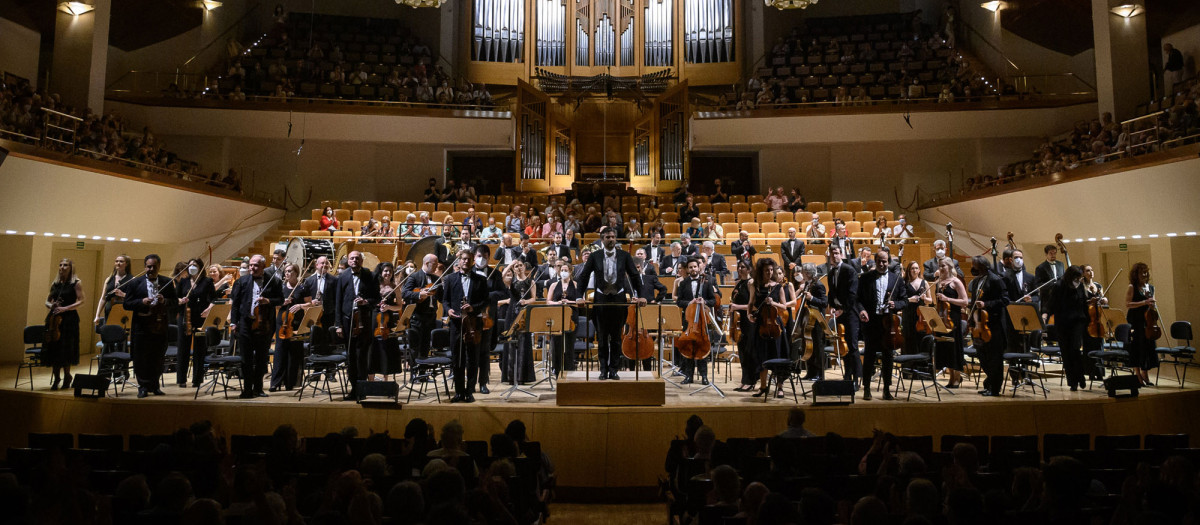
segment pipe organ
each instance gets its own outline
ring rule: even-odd
[[[673,17],[672,0],[647,0],[644,12],[644,30],[645,38],[643,63],[647,66],[663,67],[673,65]]]
[[[687,62],[696,64],[726,62],[733,61],[734,45],[734,25],[733,0],[684,0],[684,33],[685,55]]]
[[[541,66],[565,66],[566,52],[566,27],[565,23],[566,11],[566,0],[538,0],[537,23],[537,64]]]
[[[473,21],[473,37],[472,60],[485,62],[522,62],[525,37],[525,0],[474,0]]]

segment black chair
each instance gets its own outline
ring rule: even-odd
[[[1170,451],[1186,449],[1190,448],[1190,438],[1189,434],[1147,434],[1145,437],[1144,448],[1148,450],[1166,450]]]
[[[1194,360],[1195,348],[1190,344],[1193,338],[1191,324],[1187,321],[1175,321],[1170,326],[1170,338],[1182,343],[1178,346],[1155,348],[1161,362],[1156,373],[1155,383],[1158,383],[1163,364],[1171,364],[1179,381],[1180,388],[1183,388],[1188,366],[1195,366]],[[1183,366],[1183,375],[1179,373],[1179,366]]]
[[[119,434],[78,434],[78,448],[92,450],[101,450],[111,452],[121,452],[124,447],[124,437]]]
[[[1042,446],[1044,459],[1048,461],[1052,457],[1077,452],[1090,450],[1091,435],[1087,434],[1045,434],[1043,437],[1043,442]]]
[[[1098,367],[1106,369],[1106,376],[1111,377],[1118,370],[1132,371],[1128,368],[1129,356],[1128,351],[1125,349],[1130,340],[1130,332],[1131,328],[1128,323],[1121,323],[1114,328],[1114,340],[1105,344],[1101,350],[1092,351],[1088,353],[1088,357],[1096,360]]]
[[[1040,389],[1045,399],[1049,396],[1044,385],[1043,372],[1043,363],[1033,349],[1029,348],[1029,344],[1023,344],[1022,352],[1006,352],[1001,355],[1008,366],[1007,378],[1011,378],[1012,397],[1016,396],[1018,390],[1022,387],[1027,387],[1035,393]],[[1035,345],[1040,345],[1040,333],[1025,334]],[[1006,380],[1006,389],[1008,385]]]
[[[167,375],[176,371],[178,364],[179,349],[178,344],[180,327],[178,325],[168,324],[167,337],[168,345],[164,354],[162,374],[160,374],[160,385],[166,386],[166,379]]]
[[[243,358],[239,355],[226,354],[234,347],[222,340],[222,334],[220,330],[214,327],[207,327],[205,333],[207,348],[206,355],[203,362],[204,366],[203,376],[208,379],[196,388],[194,399],[207,387],[209,395],[214,395],[217,386],[222,387],[224,397],[228,400],[229,380],[236,375],[241,390],[241,383]]]
[[[55,449],[66,450],[74,447],[74,435],[69,433],[41,433],[29,432],[27,439],[28,447],[35,449],[43,449],[50,450]]]
[[[45,329],[43,325],[25,326],[23,333],[23,344],[28,346],[24,352],[24,360],[19,364],[14,388],[19,387],[20,383],[21,370],[24,369],[28,370],[30,390],[34,391],[33,368],[44,366],[42,359],[42,344],[44,343]]]
[[[767,386],[767,395],[763,395],[763,403],[772,397],[782,397],[785,376],[790,386],[795,404],[799,404],[799,398],[797,391],[795,377],[801,370],[801,363],[787,358],[768,359],[761,364],[768,371]],[[800,392],[806,399],[808,395],[804,385],[804,381],[800,381]],[[771,384],[776,385],[773,394]]]
[[[429,384],[433,385],[437,401],[441,403],[441,392],[438,386],[438,380],[441,379],[442,386],[449,399],[450,395],[447,376],[451,365],[451,358],[443,354],[449,349],[449,328],[438,328],[431,331],[430,355],[425,358],[419,358],[415,360],[417,367],[410,379],[408,401],[411,401],[413,392],[418,392],[418,399],[425,396],[425,389]]]
[[[927,390],[932,387],[939,401],[941,401],[940,392],[936,383],[936,372],[932,367],[931,357],[936,343],[936,338],[932,335],[925,335],[919,343],[919,353],[913,354],[901,354],[893,358],[894,365],[899,368],[901,382],[906,374],[909,380],[906,401],[911,400],[913,389],[913,383],[917,380],[921,380],[922,394],[928,397]],[[934,384],[926,385],[927,379]]]
[[[1141,449],[1141,436],[1137,435],[1095,435],[1094,451],[1110,451],[1122,449],[1129,450]]]
[[[311,386],[314,398],[320,390],[326,392],[332,402],[333,396],[331,385],[331,378],[343,385],[343,393],[345,393],[346,376],[344,372],[347,358],[333,343],[330,330],[322,327],[313,327],[306,345],[307,356],[304,362],[304,372],[302,384],[298,392],[298,399],[303,399],[304,391]]]

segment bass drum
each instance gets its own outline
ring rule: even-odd
[[[287,244],[285,261],[296,266],[302,272],[309,268],[309,264],[318,257],[325,256],[331,260],[331,264],[336,263],[332,260],[334,253],[334,246],[332,240],[302,238],[296,237],[289,240]]]

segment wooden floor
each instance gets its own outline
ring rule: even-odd
[[[397,438],[411,419],[421,417],[436,428],[455,418],[465,426],[467,440],[486,440],[516,418],[526,422],[531,439],[538,440],[557,464],[561,486],[627,491],[655,486],[670,439],[681,434],[687,417],[698,413],[720,438],[772,436],[784,428],[788,409],[797,405],[790,398],[767,400],[732,391],[737,382],[725,382],[725,368],[711,375],[726,393],[724,399],[711,388],[691,395],[700,385],[666,385],[666,405],[653,407],[559,407],[548,383],[527,388],[537,396],[516,393],[507,402],[500,393],[507,387],[493,382],[491,395],[476,395],[478,402],[471,404],[438,403],[432,396],[399,405],[359,405],[318,396],[301,400],[283,391],[265,399],[249,400],[203,395],[193,401],[195,389],[165,386],[165,396],[136,399],[136,388],[128,388],[118,397],[80,400],[67,391],[50,392],[48,370],[35,368],[33,392],[26,383],[14,390],[15,366],[0,368],[0,403],[12,417],[0,429],[0,448],[25,446],[27,432],[165,434],[198,420],[210,419],[223,434],[270,434],[278,424],[291,423],[302,436],[315,436],[355,425],[362,435],[386,431]],[[868,436],[876,428],[902,435],[1021,435],[1053,433],[1134,434],[1183,432],[1200,436],[1200,419],[1191,415],[1200,400],[1200,383],[1190,377],[1183,389],[1167,365],[1158,386],[1142,389],[1138,399],[1110,399],[1098,383],[1093,389],[1074,392],[1059,386],[1057,377],[1047,378],[1048,396],[1022,389],[1015,397],[983,398],[969,380],[953,395],[942,393],[942,401],[915,393],[911,401],[880,401],[877,388],[874,401],[856,400],[852,406],[813,407],[810,400],[800,399],[808,412],[808,427],[816,433],[833,432],[848,436]],[[632,380],[632,372],[621,372],[624,381]],[[499,370],[493,367],[492,378],[499,378]]]

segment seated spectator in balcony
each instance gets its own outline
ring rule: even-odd
[[[567,217],[563,224],[564,230],[582,231],[582,223],[576,214],[575,210],[572,209],[567,212]]]
[[[702,233],[702,237],[716,244],[723,244],[725,241],[725,233],[723,227],[718,223],[716,223],[713,217],[710,215]]]
[[[757,100],[756,98],[755,102],[756,106],[769,106],[774,103],[774,99],[772,91],[768,88],[765,88],[758,92]]]
[[[583,232],[588,233],[597,232],[602,224],[602,219],[594,206],[588,206],[587,213],[583,221]]]
[[[754,94],[750,91],[745,91],[734,108],[739,111],[743,110],[751,110],[755,109]]]
[[[450,104],[454,102],[454,90],[449,85],[448,81],[442,80],[435,93],[435,99],[440,104]]]
[[[373,218],[366,221],[361,227],[360,235],[365,238],[370,237],[375,237],[379,236],[379,223]],[[375,241],[363,239],[359,242],[373,242]]]
[[[289,96],[289,94],[284,83],[280,83],[276,85],[274,92],[273,92],[270,97],[272,100],[279,101],[286,101]]]
[[[813,240],[809,241],[810,244],[824,244],[823,238],[826,238],[826,228],[820,221],[818,213],[812,213],[810,224],[806,227],[805,232],[806,237]]]
[[[642,230],[643,224],[639,222],[637,218],[631,218],[625,231],[627,239],[631,241],[637,241],[643,238]]]
[[[895,85],[897,82],[897,78],[891,71],[887,71],[878,77],[877,82],[881,85],[886,86]]]
[[[369,72],[367,71],[367,67],[364,63],[360,63],[357,69],[354,69],[349,72],[347,76],[347,82],[352,85],[364,85],[369,77]]]
[[[320,231],[337,231],[340,227],[340,223],[335,216],[334,208],[326,206],[323,211],[320,220]]]
[[[431,103],[435,101],[435,96],[434,91],[426,78],[422,78],[415,91],[415,97],[418,103]]]
[[[803,195],[797,187],[794,187],[790,190],[787,208],[792,212],[803,211],[807,205],[807,203]]]
[[[468,203],[473,204],[477,202],[477,197],[475,188],[466,181],[462,181],[459,185],[457,198],[459,203]]]
[[[789,204],[789,201],[785,195],[782,187],[778,187],[773,190],[768,189],[768,194],[765,200],[769,210],[775,212],[782,211],[786,211]]]
[[[747,80],[746,92],[757,92],[763,89],[763,83],[761,75],[756,75]]]
[[[878,59],[878,55],[877,51],[872,47],[874,46],[870,46],[860,52],[858,56],[858,61],[862,63],[873,62]]]
[[[479,235],[480,242],[484,244],[498,244],[503,233],[502,229],[496,225],[494,217],[489,217],[487,221],[487,226],[483,228]]]
[[[469,232],[474,236],[478,236],[483,227],[483,222],[476,213],[474,207],[470,207],[467,212],[467,215],[461,223],[461,228]]]
[[[491,93],[487,89],[485,84],[482,83],[475,85],[472,95],[472,99],[475,104],[483,107],[487,107],[493,105],[493,98]]]
[[[710,203],[723,203],[728,202],[728,195],[725,191],[722,185],[722,180],[719,178],[714,178],[714,188],[713,192],[710,196]]]
[[[520,205],[513,205],[508,215],[505,220],[504,232],[515,233],[522,233],[524,230],[524,217]]]
[[[396,232],[392,224],[390,215],[383,215],[379,222],[378,231],[377,235],[380,237],[392,237],[396,236]],[[380,242],[393,242],[390,240]]]
[[[441,193],[441,202],[453,203],[458,201],[458,188],[454,180],[448,179],[446,184]]]
[[[334,45],[331,51],[328,56],[328,59],[332,62],[339,64],[345,60],[345,57],[342,51],[338,45]]]
[[[938,96],[938,103],[947,103],[954,102],[954,96],[949,85],[945,85],[942,89]]]
[[[275,62],[269,65],[267,72],[268,75],[272,80],[279,81],[287,77],[288,73],[288,69],[282,57]]]
[[[314,44],[310,48],[306,55],[310,59],[316,61],[320,61],[324,59],[325,55],[324,51],[319,46]]]
[[[235,60],[226,73],[226,77],[236,82],[244,79],[246,75],[246,71],[239,60]]]
[[[790,48],[786,42],[782,37],[777,37],[776,41],[772,48],[771,54],[775,57],[787,57],[790,53]]]
[[[695,218],[699,217],[700,212],[694,202],[692,195],[686,194],[684,201],[684,205],[680,211],[679,219],[681,223],[689,223]]]
[[[543,227],[541,216],[537,215],[532,215],[528,220],[522,232],[523,233],[530,237],[536,237],[540,236]]]
[[[399,70],[392,70],[389,76],[385,80],[385,85],[394,89],[399,89],[403,88],[403,80],[399,75]]]
[[[852,100],[846,87],[847,86],[838,86],[834,92],[834,105],[841,106],[849,105]]]
[[[550,215],[548,221],[541,227],[540,237],[547,239],[551,238],[555,234],[563,234],[563,226],[555,215]]]
[[[840,52],[840,46],[836,39],[831,39],[825,47],[824,52],[826,54],[836,54]]]
[[[418,231],[419,237],[425,237],[439,235],[438,229],[431,221],[428,212],[421,212],[419,216],[419,226]]]
[[[420,226],[416,222],[416,216],[412,213],[407,214],[405,223],[401,224],[398,229],[398,235],[407,241],[413,241],[420,238]]]
[[[915,236],[913,225],[907,223],[906,217],[904,214],[900,214],[897,219],[898,224],[895,225],[892,229],[891,237],[902,239],[908,239]]]
[[[229,94],[229,100],[234,101],[246,101],[246,95],[242,90],[242,86],[239,84],[234,87],[233,91]]]
[[[885,217],[881,216],[876,218],[875,226],[872,231],[873,243],[879,246],[881,235],[887,238],[891,238],[891,230],[887,225],[887,221]]]
[[[327,78],[328,83],[340,86],[346,83],[346,73],[339,62],[329,74]]]
[[[685,230],[684,235],[688,236],[689,238],[700,239],[704,237],[704,231],[701,225],[701,221],[697,216],[690,219],[688,227]]]
[[[428,186],[424,193],[424,202],[435,203],[441,201],[441,191],[437,186],[436,180],[433,178],[428,179]]]
[[[907,89],[907,97],[914,100],[917,99],[924,98],[925,94],[924,86],[920,85],[919,79],[913,78],[911,83]]]

